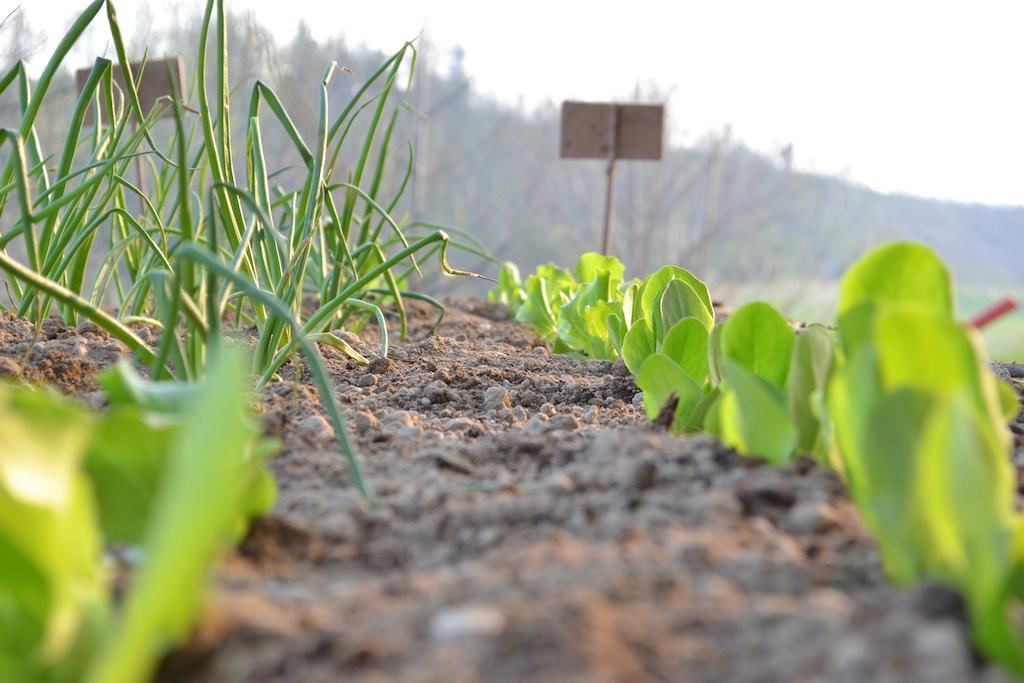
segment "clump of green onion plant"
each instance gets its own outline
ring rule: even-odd
[[[305,139],[270,86],[258,80],[247,95],[244,149],[237,149],[231,135],[233,116],[224,1],[208,0],[203,17],[193,82],[197,107],[185,107],[183,93],[174,92],[146,112],[138,96],[138,74],[132,71],[112,0],[94,0],[75,21],[34,83],[21,62],[0,77],[0,93],[16,91],[22,113],[18,129],[0,131],[0,148],[7,152],[0,166],[0,269],[5,274],[13,311],[38,323],[55,310],[70,324],[86,318],[124,343],[149,368],[152,379],[195,379],[203,376],[208,352],[227,320],[255,331],[251,371],[266,384],[293,355],[301,353],[320,392],[358,489],[370,495],[315,344],[324,342],[365,361],[330,331],[341,325],[360,326],[373,317],[379,322],[384,355],[388,339],[382,307],[394,307],[403,337],[406,330],[405,299],[415,298],[444,309],[428,296],[406,289],[425,258],[436,259],[445,274],[472,275],[452,268],[447,263],[448,233],[436,226],[416,222],[403,228],[392,216],[413,171],[411,150],[398,184],[385,182],[403,85],[407,92],[417,54],[409,42],[374,71],[337,114],[330,111],[327,87],[340,68],[329,64],[317,91],[318,115],[315,137]],[[75,103],[61,148],[53,155],[43,151],[35,123],[51,85],[73,46],[104,8],[116,59],[97,58]],[[294,159],[278,165],[265,155],[261,130],[268,125],[280,126],[294,149]],[[145,192],[130,173],[141,158],[148,171]],[[160,331],[150,346],[136,331],[138,323]],[[349,170],[344,177],[334,177],[343,157]],[[157,124],[169,112],[171,124]]]

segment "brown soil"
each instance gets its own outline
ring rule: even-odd
[[[77,329],[69,329],[57,318],[52,318],[37,327],[25,320],[0,311],[0,378],[51,384],[67,392],[84,395],[96,389],[94,376],[99,369],[109,366],[128,351],[124,346],[91,323],[84,323]]]
[[[164,682],[473,681],[892,681],[929,683],[1006,680],[970,652],[959,597],[937,585],[899,591],[886,584],[875,549],[835,476],[806,460],[778,469],[741,458],[706,437],[670,438],[646,422],[630,376],[621,365],[556,356],[501,309],[481,302],[455,302],[438,337],[421,338],[432,322],[427,311],[415,309],[412,342],[393,345],[390,357],[364,368],[326,349],[330,370],[381,506],[371,509],[360,502],[308,379],[276,382],[263,392],[264,425],[285,444],[273,467],[281,489],[271,516],[256,523],[243,547],[221,564],[209,614],[188,648],[168,658],[160,674]],[[35,343],[30,325],[0,317],[0,371],[84,394],[95,390],[91,375],[124,350],[95,329],[76,331],[51,322]],[[1023,422],[1017,421],[1017,460],[1024,461]],[[358,348],[371,357],[376,344],[357,342]]]

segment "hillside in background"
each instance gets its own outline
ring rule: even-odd
[[[793,315],[827,316],[838,277],[866,248],[889,239],[914,239],[932,244],[956,271],[966,314],[1011,290],[1024,299],[1024,208],[991,207],[881,194],[843,180],[797,172],[780,156],[769,156],[746,149],[726,128],[709,132],[692,146],[667,149],[664,161],[621,163],[618,174],[614,251],[636,275],[670,261],[686,266],[713,283],[716,294],[735,302],[750,298],[770,298]],[[499,258],[516,261],[524,271],[549,260],[570,266],[580,252],[598,247],[603,208],[604,171],[602,162],[558,160],[558,111],[555,103],[531,112],[480,95],[462,69],[461,54],[441,54],[421,40],[417,78],[408,92],[409,113],[397,121],[396,143],[386,152],[395,158],[384,181],[397,188],[411,152],[416,168],[395,215],[455,227],[474,235]],[[242,15],[230,25],[231,72],[236,80],[234,111],[239,149],[243,146],[248,96],[256,75],[276,90],[307,140],[315,134],[316,92],[325,67],[332,59],[351,68],[352,74],[337,74],[329,87],[332,111],[337,111],[387,55],[352,47],[341,38],[318,43],[302,25],[291,43],[278,46],[253,15]],[[58,149],[75,86],[68,72],[54,88],[40,132],[45,149]],[[160,33],[149,54],[182,54],[192,70],[199,19],[193,18]],[[1020,317],[996,328],[1000,353],[1013,355],[1024,348]],[[297,157],[279,126],[263,122],[264,143],[269,152]],[[478,294],[484,291],[474,282],[438,279],[434,289]],[[0,125],[9,126],[17,120],[17,102],[0,101]],[[495,266],[457,253],[452,258],[467,267],[493,273]],[[333,174],[344,178],[360,150],[348,149]],[[630,99],[661,100],[657,90],[638,88]],[[676,92],[667,105],[685,107],[686,92]],[[93,56],[83,54],[81,66],[88,66]],[[144,45],[133,47],[139,57]]]

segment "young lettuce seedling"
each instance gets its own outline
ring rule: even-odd
[[[631,301],[627,294],[628,286],[623,283],[624,266],[616,258],[588,252],[579,259],[574,274],[552,264],[542,265],[520,285],[518,269],[512,264],[506,264],[499,273],[498,284],[488,294],[489,300],[507,304],[518,321],[532,325],[540,337],[551,343],[557,352],[609,359],[618,357],[623,337],[630,318],[624,311],[624,301]]]
[[[513,310],[519,309],[526,297],[522,284],[518,267],[513,262],[505,262],[499,272],[497,285],[488,292],[488,299],[493,302],[502,304]]]
[[[101,536],[96,513],[96,504],[82,460],[95,425],[93,416],[48,390],[34,391],[0,383],[0,514],[0,681],[72,680],[82,664],[81,652],[99,641],[89,634],[109,622],[111,606],[101,554]]]
[[[184,641],[198,617],[209,571],[218,553],[241,538],[252,516],[266,512],[275,501],[275,485],[264,464],[276,445],[262,438],[249,412],[244,363],[238,355],[221,351],[210,361],[208,379],[196,384],[148,383],[124,365],[107,373],[103,380],[112,406],[107,414],[95,414],[48,390],[0,385],[0,530],[0,680],[110,683],[148,680],[168,648]],[[115,604],[108,570],[100,552],[109,542],[137,546],[141,559],[123,603]]]
[[[881,546],[884,565],[893,580],[904,585],[927,577],[955,586],[965,597],[977,646],[1017,675],[1024,673],[1024,644],[1009,615],[1022,565],[1020,516],[1015,511],[1015,480],[1009,457],[1010,444],[1006,421],[1018,412],[1017,398],[989,370],[979,332],[955,320],[951,276],[934,251],[915,243],[893,243],[870,252],[847,273],[841,287],[838,319],[842,344],[828,389],[828,412],[834,424],[839,461],[853,497]]]
[[[614,359],[619,355],[623,338],[631,317],[627,309],[627,302],[632,300],[631,283],[624,282],[624,265],[616,258],[591,252],[581,256],[574,271],[575,277],[579,284],[576,291],[567,303],[562,306],[556,330],[559,338],[555,345],[556,351],[572,353],[599,359]]]
[[[688,271],[675,266],[665,266],[646,278],[639,286],[633,299],[632,324],[624,339],[622,356],[627,366],[634,374],[638,373],[641,365],[648,356],[661,350],[673,327],[688,318],[696,319],[707,331],[714,327],[714,312],[707,286]],[[677,332],[677,337],[683,333]]]

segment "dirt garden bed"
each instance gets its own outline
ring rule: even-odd
[[[437,337],[426,337],[432,313],[414,308],[412,341],[393,345],[390,357],[364,368],[327,349],[328,365],[381,506],[370,510],[359,501],[308,378],[274,383],[261,394],[264,427],[284,444],[273,465],[281,493],[273,514],[256,523],[244,546],[220,565],[209,614],[188,648],[165,661],[159,679],[166,682],[291,681],[822,681],[1003,681],[1004,676],[977,660],[968,645],[962,606],[956,594],[935,585],[900,591],[886,584],[875,549],[836,477],[807,459],[776,469],[739,457],[707,437],[673,438],[646,422],[631,376],[620,363],[581,362],[554,354],[496,305],[455,301]],[[50,383],[100,406],[92,376],[124,353],[123,347],[89,325],[75,331],[51,321],[38,330],[10,316],[0,318],[0,374]],[[1024,421],[1017,417],[1015,460],[1024,464]],[[377,347],[369,341],[351,340],[367,354]]]

